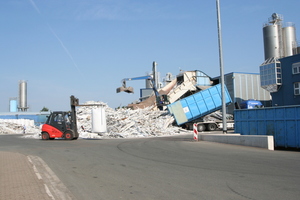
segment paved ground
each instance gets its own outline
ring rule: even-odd
[[[5,152],[0,152],[0,199],[7,200],[20,200],[18,199],[27,200],[44,200],[53,199],[53,197],[49,196],[47,192],[47,188],[46,184],[44,184],[43,180],[39,177],[35,170],[35,168],[32,162],[30,162],[30,158],[26,156],[19,153]]]

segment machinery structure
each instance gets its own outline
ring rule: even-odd
[[[72,111],[56,111],[51,113],[46,122],[42,127],[42,130],[41,135],[43,140],[48,140],[48,139],[52,140],[56,138],[63,138],[69,140],[74,140],[78,139],[79,135],[77,128],[76,109],[75,111],[76,106],[79,106],[79,100],[72,95],[70,98],[71,110]]]
[[[151,75],[146,75],[148,76],[143,76],[131,78],[126,78],[122,79],[122,86],[116,89],[116,92],[119,93],[123,91],[127,93],[134,93],[134,88],[132,87],[127,87],[126,85],[126,81],[141,80],[150,80],[152,83],[152,88],[156,88],[154,89],[157,90],[155,85],[154,83],[153,85],[154,81]]]
[[[168,97],[166,94],[160,94],[158,91],[158,74],[156,70],[156,66],[157,64],[154,60],[152,70],[152,75],[143,76],[131,78],[124,78],[122,81],[122,86],[116,89],[116,92],[119,93],[123,91],[129,93],[134,93],[134,89],[131,87],[127,87],[126,85],[126,81],[139,80],[145,80],[147,81],[147,85],[151,87],[149,88],[152,88],[155,95],[156,106],[161,110],[162,110],[165,105],[169,104]]]
[[[126,81],[137,80],[147,80],[151,81],[151,86],[155,95],[156,99],[156,104],[159,109],[162,109],[164,105],[168,104],[168,99],[167,95],[163,94],[162,95],[158,92],[155,81],[151,75],[147,75],[149,76],[145,76],[130,78],[126,78],[122,80],[122,86],[116,89],[117,94],[118,93],[123,91],[129,93],[133,93],[134,91],[135,90],[131,87],[126,87]]]

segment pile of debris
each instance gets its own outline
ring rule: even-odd
[[[79,132],[81,137],[104,138],[117,138],[140,137],[163,136],[168,135],[172,135],[180,133],[180,128],[172,125],[174,121],[173,117],[169,115],[167,111],[154,110],[153,107],[147,107],[143,109],[138,109],[134,110],[126,108],[114,109],[111,108],[106,104],[102,102],[87,102],[84,104],[88,105],[91,104],[96,106],[83,106],[78,108],[77,113],[77,124],[79,128]],[[105,109],[107,126],[107,132],[103,133],[92,133],[91,120],[92,110],[100,106]]]
[[[147,107],[143,109],[132,110],[128,108],[112,109],[106,104],[102,102],[89,101],[84,104],[88,106],[77,107],[77,123],[79,135],[80,138],[93,138],[97,139],[106,138],[121,138],[144,137],[152,137],[174,135],[185,132],[177,126],[173,126],[174,118],[165,111],[154,110],[153,107]],[[92,110],[98,108],[101,107],[105,109],[107,131],[102,133],[92,133]],[[23,125],[14,123],[2,122],[0,120],[0,134],[19,134],[23,133]],[[29,138],[40,138],[41,128],[36,126],[26,126],[26,134],[22,137]]]
[[[40,133],[40,128],[34,125],[34,121],[33,120],[23,119],[0,119],[0,135],[3,134],[15,134],[34,133]]]
[[[20,134],[22,132],[23,128],[21,125],[14,123],[7,122],[1,121],[0,122],[0,134]]]

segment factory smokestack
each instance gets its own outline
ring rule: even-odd
[[[24,112],[26,112],[28,108],[27,103],[27,81],[21,80],[19,82],[19,101],[18,110]]]

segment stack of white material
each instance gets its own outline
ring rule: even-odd
[[[24,119],[0,119],[0,123],[12,123],[20,125],[30,126],[34,126],[34,120]]]
[[[0,134],[18,134],[23,133],[24,127],[24,125],[26,129],[25,133],[32,132],[39,132],[39,128],[37,128],[34,124],[34,120],[24,119],[0,119]]]
[[[115,110],[107,106],[107,104],[100,102],[87,102],[86,105],[91,104],[93,105],[98,104],[98,106],[83,106],[78,108],[77,112],[77,116],[79,131],[81,137],[104,138],[116,138],[139,137],[159,136],[168,135],[172,135],[177,134],[180,132],[178,127],[172,126],[174,118],[165,111],[158,111],[153,110],[153,107],[148,107],[143,109],[131,110],[133,109],[122,108]],[[91,116],[93,108],[94,109],[98,107],[104,108],[106,115],[107,128],[107,132],[103,133],[92,133],[92,118]]]

